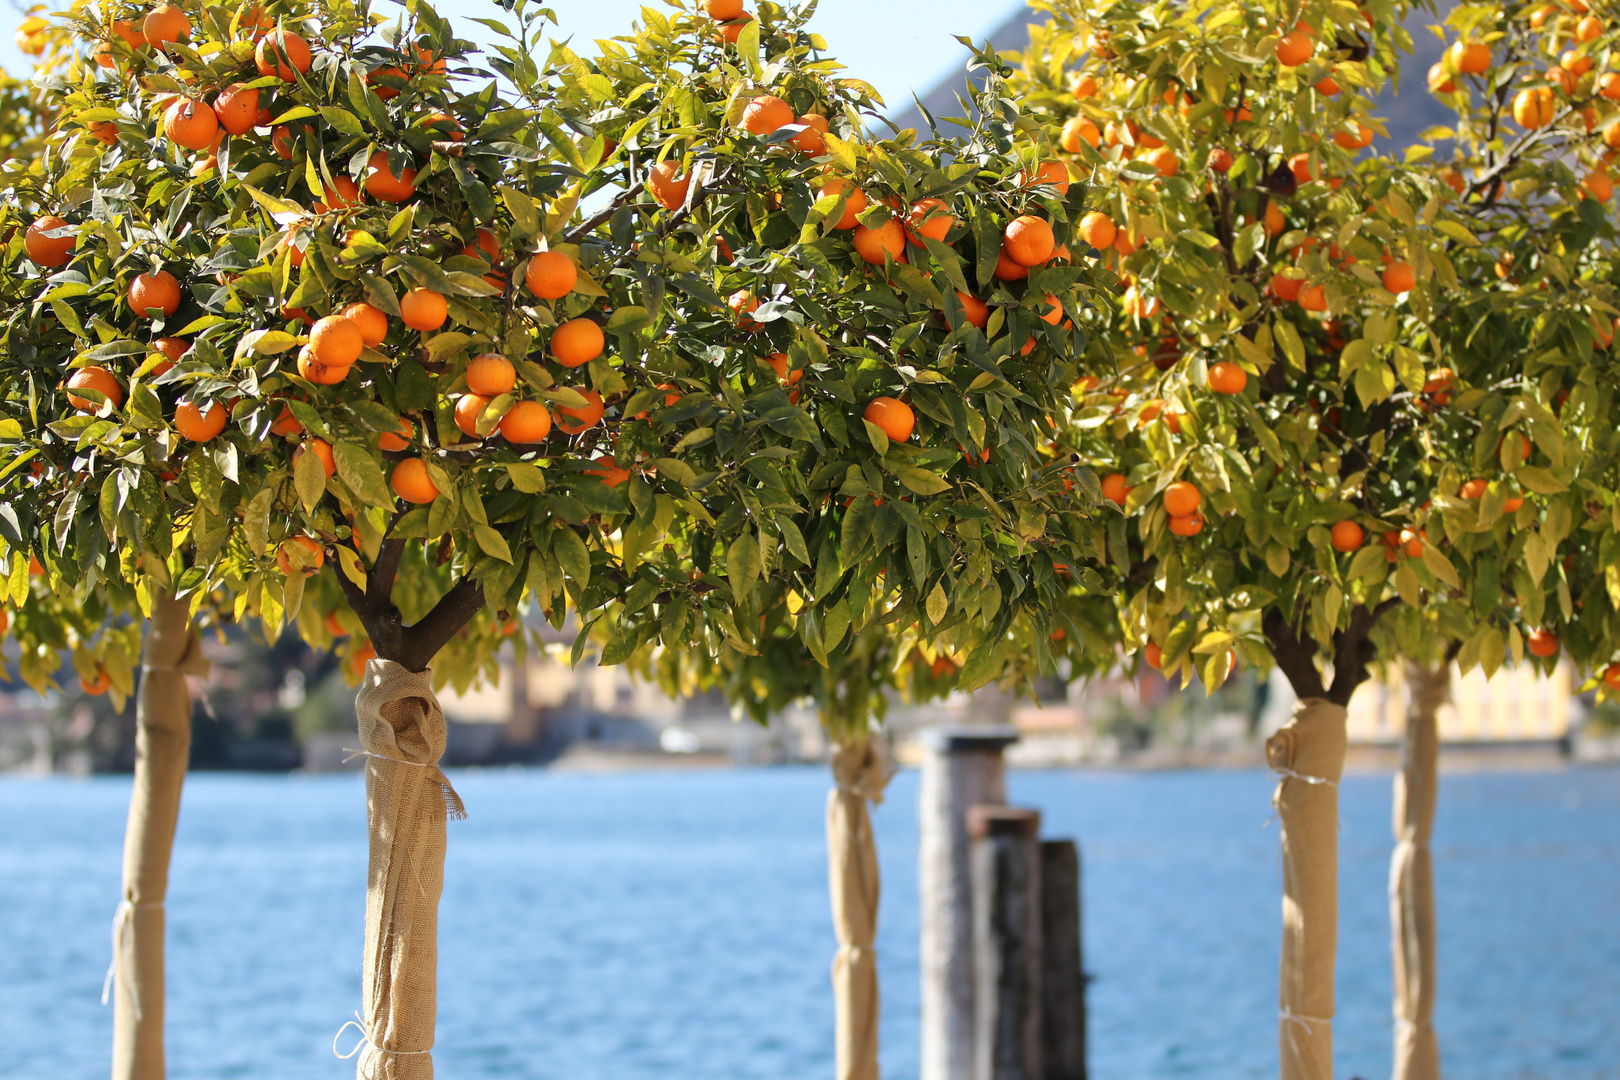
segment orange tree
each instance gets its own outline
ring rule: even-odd
[[[512,614],[533,603],[559,625],[572,604],[616,663],[647,647],[753,652],[786,611],[811,653],[829,654],[873,612],[948,640],[980,682],[994,674],[1014,618],[1053,604],[1095,543],[1080,509],[1091,475],[1049,455],[1085,326],[1101,317],[1085,271],[1064,258],[1085,189],[1039,164],[1026,119],[1000,105],[973,142],[865,141],[860,129],[876,97],[859,81],[838,78],[799,13],[658,14],[590,62],[560,46],[538,63],[545,11],[520,5],[491,52],[477,52],[423,4],[391,24],[360,8],[276,3],[230,8],[77,9],[67,20],[74,37],[36,80],[59,118],[44,155],[26,171],[8,172],[3,424],[14,425],[7,543],[37,560],[59,594],[124,589],[147,612],[166,596],[277,632],[290,620],[317,645],[359,628],[348,650],[464,685],[488,669]],[[997,263],[1016,264],[1022,285],[996,285]]]
[[[1507,655],[1553,664],[1560,634],[1579,662],[1606,659],[1613,596],[1556,553],[1599,552],[1612,498],[1612,436],[1595,421],[1609,400],[1605,372],[1614,311],[1606,173],[1590,164],[1602,146],[1607,31],[1567,17],[1462,4],[1451,17],[1461,36],[1428,82],[1459,110],[1457,126],[1395,156],[1366,153],[1380,127],[1370,97],[1398,72],[1405,4],[1037,4],[1053,21],[1034,32],[1014,92],[1046,121],[1049,139],[1109,197],[1078,225],[1093,259],[1119,273],[1124,312],[1116,333],[1092,337],[1076,420],[1063,443],[1103,472],[1102,493],[1120,511],[1108,527],[1108,580],[1117,584],[1115,634],[1153,666],[1218,687],[1239,659],[1287,676],[1303,707],[1269,750],[1280,771],[1290,911],[1283,947],[1287,971],[1280,1032],[1285,1075],[1315,1075],[1325,1068],[1332,1010],[1332,787],[1342,763],[1344,705],[1375,666],[1404,656],[1496,668]],[[1570,27],[1552,71],[1546,42],[1525,46],[1531,23]]]

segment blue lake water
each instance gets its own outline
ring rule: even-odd
[[[824,1080],[832,1075],[829,923],[822,833],[826,778],[819,768],[603,775],[477,770],[453,775],[472,817],[451,827],[440,942],[439,1076],[598,1080]],[[1279,902],[1275,824],[1266,827],[1272,783],[1262,772],[1130,774],[1050,772],[1012,775],[1012,799],[1044,810],[1048,834],[1081,840],[1095,1078],[1273,1077]],[[169,1062],[174,1080],[345,1078],[354,1070],[331,1056],[332,1035],[357,1007],[366,853],[362,781],[356,776],[283,777],[201,774],[188,780],[170,887]],[[1441,978],[1437,1024],[1448,1074],[1478,1080],[1595,1080],[1620,1074],[1620,771],[1444,777],[1436,842]],[[98,1003],[118,889],[128,778],[0,780],[0,1028],[0,1075],[12,1080],[99,1080],[107,1074],[111,1017]],[[1349,777],[1344,783],[1337,1071],[1369,1080],[1389,1073],[1389,778]],[[916,774],[905,773],[875,817],[885,883],[880,939],[886,1076],[915,1077],[917,1060]]]

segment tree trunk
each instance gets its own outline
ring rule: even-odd
[[[114,923],[114,952],[110,976],[114,1002],[113,1080],[162,1080],[165,1074],[164,1033],[165,993],[164,967],[165,903],[170,861],[190,743],[191,702],[185,674],[206,674],[208,663],[201,658],[198,636],[191,625],[189,603],[161,593],[154,601],[144,647],[142,675],[137,700],[137,752],[132,796],[125,839],[122,898]]]
[[[1331,1080],[1337,921],[1338,786],[1345,756],[1347,711],[1343,705],[1320,698],[1301,699],[1292,719],[1266,742],[1268,764],[1282,776],[1273,799],[1281,826],[1283,885],[1283,932],[1279,1002],[1279,1043],[1282,1080]]]
[[[878,1080],[880,1000],[874,947],[880,890],[878,862],[867,803],[880,801],[893,769],[882,739],[869,736],[837,746],[831,763],[836,786],[830,793],[827,806],[827,828],[831,906],[838,949],[832,969],[835,1003],[836,1080]]]
[[[1432,1022],[1435,999],[1435,924],[1430,843],[1437,796],[1438,733],[1436,715],[1451,690],[1449,662],[1434,670],[1409,662],[1405,668],[1410,695],[1405,727],[1401,769],[1394,782],[1394,830],[1396,842],[1391,864],[1390,897],[1395,993],[1395,1031],[1394,1080],[1437,1080],[1440,1074],[1438,1045]]]
[[[366,788],[370,844],[360,1030],[356,1076],[365,1080],[432,1080],[436,1015],[437,914],[443,881],[447,817],[464,817],[463,805],[438,765],[445,747],[447,721],[432,691],[429,671],[411,671],[393,660],[369,660],[356,705],[360,739],[367,758]]]

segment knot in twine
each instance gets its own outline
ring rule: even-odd
[[[398,758],[361,749],[342,748],[347,755],[340,763],[345,764],[357,757],[365,757],[434,770],[444,798],[448,817],[453,820],[465,820],[467,816],[463,800],[455,790],[447,776],[439,766],[433,763],[411,761],[403,758]]]
[[[354,1019],[345,1023],[334,1036],[332,1048],[334,1056],[340,1060],[348,1060],[363,1052],[368,1056],[374,1054],[385,1054],[401,1056],[430,1054],[432,1050],[421,1050],[411,1051],[387,1049],[378,1045],[364,1028],[359,1012],[354,1012]],[[360,1033],[359,1040],[348,1053],[339,1053],[337,1043],[351,1026]]]
[[[1260,827],[1265,829],[1277,816],[1281,809],[1281,800],[1284,786],[1289,779],[1298,780],[1310,785],[1322,785],[1336,790],[1339,786],[1337,781],[1323,777],[1298,772],[1292,767],[1297,749],[1297,733],[1292,727],[1283,727],[1268,738],[1265,744],[1265,754],[1268,766],[1280,778],[1272,798],[1273,815]]]
[[[104,1007],[108,1002],[114,979],[121,975],[120,982],[130,994],[135,1018],[139,1021],[142,1017],[138,987],[131,973],[134,965],[133,948],[133,938],[129,931],[136,909],[163,909],[163,902],[153,902],[136,904],[125,898],[116,908],[112,923],[112,956],[104,981],[100,1002]],[[124,961],[120,970],[120,959]]]
[[[839,792],[855,795],[877,804],[881,804],[886,786],[898,770],[887,742],[880,737],[869,737],[857,742],[836,747],[832,759],[832,771]]]
[[[1331,1025],[1331,1018],[1312,1017],[1294,1013],[1288,1007],[1282,1007],[1279,1012],[1279,1016],[1283,1021],[1299,1025],[1309,1035],[1313,1034],[1311,1023],[1326,1025]]]

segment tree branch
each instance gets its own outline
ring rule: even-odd
[[[1314,661],[1314,649],[1309,642],[1303,641],[1280,609],[1273,607],[1267,610],[1262,621],[1262,628],[1274,660],[1287,678],[1299,699],[1327,697],[1327,693]]]
[[[582,238],[591,234],[597,228],[611,219],[618,210],[633,201],[644,190],[644,183],[638,182],[609,203],[605,208],[564,234],[564,239],[570,243],[577,243]]]
[[[391,657],[412,671],[425,671],[433,658],[486,604],[482,584],[470,578],[464,578],[443,596],[428,614],[404,633],[399,655]]]

